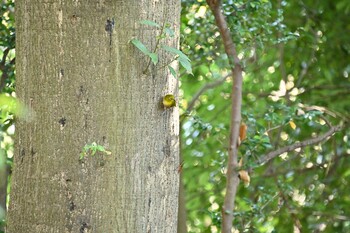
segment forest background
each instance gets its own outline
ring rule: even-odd
[[[349,160],[350,150],[350,132],[348,128],[350,105],[350,20],[350,2],[346,0],[330,1],[270,1],[266,0],[234,1],[222,1],[222,8],[243,66],[243,80],[242,121],[248,126],[247,137],[239,148],[239,156],[244,158],[244,168],[250,175],[250,186],[240,184],[236,198],[236,208],[234,214],[234,227],[241,232],[301,232],[301,228],[308,232],[350,232]],[[182,1],[181,26],[181,50],[191,59],[192,75],[182,69],[180,77],[181,145],[182,166],[181,171],[184,198],[180,202],[180,216],[186,218],[187,232],[218,232],[221,227],[221,208],[224,200],[231,107],[231,89],[230,66],[213,16],[206,1]],[[0,44],[0,73],[1,105],[0,126],[1,136],[0,173],[1,225],[5,225],[5,197],[9,193],[13,155],[14,115],[16,111],[9,105],[15,96],[15,38],[14,1],[1,1]],[[267,159],[271,152],[293,147],[297,142],[301,145],[291,150],[281,150],[275,157]],[[336,126],[338,133],[326,134]]]

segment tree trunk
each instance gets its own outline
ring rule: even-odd
[[[182,171],[180,175],[179,194],[179,201],[178,216],[178,220],[177,233],[187,233],[187,226],[186,222],[187,218],[186,206],[185,191],[183,181],[183,174]]]
[[[167,21],[175,30],[175,37],[161,41],[169,46],[178,47],[180,1],[174,0],[128,0],[71,1],[65,0],[55,1],[24,0],[16,2],[16,52],[17,94],[30,110],[26,119],[20,119],[16,124],[15,158],[7,229],[7,233],[88,232],[104,233],[121,232],[176,232],[179,176],[177,171],[179,135],[178,108],[164,110],[160,104],[162,97],[169,92],[177,95],[177,82],[164,67],[173,58],[165,52],[159,52],[160,63],[154,67],[150,66],[147,75],[143,74],[149,60],[128,41],[133,38],[140,39],[151,51],[155,47],[160,30],[150,26],[140,24],[139,20],[151,20],[161,24]],[[79,156],[84,146],[95,142],[111,152],[111,156],[99,151],[95,156],[88,155],[80,161]]]

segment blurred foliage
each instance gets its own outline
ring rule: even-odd
[[[349,120],[350,104],[350,84],[349,80],[350,64],[350,27],[349,23],[350,2],[346,0],[330,1],[311,1],[223,0],[223,9],[244,67],[244,75],[242,113],[243,120],[248,126],[248,137],[239,148],[240,156],[244,158],[244,165],[250,171],[251,185],[247,188],[240,184],[236,200],[234,227],[241,232],[292,232],[297,229],[303,232],[350,232],[349,186],[350,131],[347,129],[333,135],[328,141],[286,153],[262,166],[256,162],[263,155],[278,148],[321,135],[329,129],[327,122],[335,125]],[[182,110],[181,120],[183,173],[186,199],[188,232],[220,232],[221,211],[225,190],[225,176],[231,106],[231,91],[232,83],[230,78],[224,78],[230,71],[223,45],[212,15],[204,0],[182,0],[181,33],[181,49],[188,55],[192,62],[194,76],[184,74],[181,78]]]

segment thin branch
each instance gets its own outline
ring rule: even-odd
[[[319,211],[316,211],[312,212],[312,216],[313,215],[316,217],[321,217],[319,216],[327,218],[328,220],[332,222],[333,220],[348,221],[350,220],[350,217],[345,215],[340,215],[332,213],[330,213],[326,211],[321,212]]]
[[[162,38],[163,33],[165,28],[166,23],[164,20],[163,22],[160,33],[157,39],[155,47],[153,51],[153,53],[156,53],[159,47],[160,41]],[[143,74],[147,74],[149,66],[151,65],[152,59],[150,58],[145,70],[144,69]]]
[[[324,85],[316,86],[304,87],[305,90],[304,91],[302,94],[307,93],[312,91],[316,91],[333,90],[331,91],[336,90],[336,91],[340,89],[348,90],[350,86],[349,84],[343,83],[345,84],[335,85]]]
[[[311,171],[320,169],[325,168],[326,165],[328,167],[326,168],[333,167],[338,167],[336,166],[343,158],[347,158],[350,154],[348,154],[344,153],[344,154],[338,156],[334,159],[331,161],[327,161],[323,163],[319,164],[315,164],[314,166],[310,167],[306,167],[298,169],[294,169],[292,170],[290,169],[273,172],[267,173],[262,175],[261,177],[274,177],[282,175],[286,175],[288,173],[292,171],[296,174],[300,174],[305,173]],[[287,163],[292,159],[289,159],[284,162]],[[281,167],[285,167],[285,163],[284,165],[281,165]],[[326,169],[323,170],[326,172]],[[294,159],[298,157],[293,158]]]
[[[221,10],[221,0],[206,0],[215,18],[216,24],[218,26],[223,42],[226,54],[227,54],[233,77],[232,94],[232,109],[230,125],[231,126],[230,133],[230,137],[228,155],[228,160],[226,178],[226,192],[224,202],[222,209],[222,233],[232,233],[233,214],[237,189],[239,184],[238,171],[238,145],[237,145],[241,120],[242,87],[242,82],[243,78],[241,62],[237,55],[235,44],[233,43],[231,34],[228,27],[225,17]]]
[[[280,192],[279,191],[280,196],[284,202],[286,207],[287,208],[290,215],[293,221],[295,226],[298,228],[299,232],[302,227],[300,221],[297,216],[290,204],[290,202],[288,196],[285,194],[283,189],[277,180],[276,178],[276,183],[278,188]]]
[[[281,148],[270,152],[264,155],[258,160],[258,164],[264,164],[270,160],[286,152],[289,152],[295,150],[295,149],[304,147],[316,144],[326,140],[335,133],[342,130],[345,126],[341,124],[330,128],[327,132],[317,137],[294,143],[294,144],[287,146]]]
[[[9,55],[10,49],[11,48],[6,48],[3,52],[2,60],[0,62],[0,69],[2,72],[2,74],[0,80],[0,91],[4,88],[6,84],[6,80],[8,77],[7,69],[6,64],[6,60],[8,53]],[[14,59],[13,58],[10,62],[10,64],[12,64],[14,63]]]
[[[8,74],[7,74],[6,70],[2,70],[2,74],[0,80],[0,93],[1,91],[5,86],[6,84],[6,79],[8,78]]]
[[[164,65],[163,65],[156,69],[156,71],[161,70],[166,67],[170,65],[170,64],[178,59],[178,56],[174,56],[172,60]],[[177,78],[176,76],[175,78]]]
[[[15,58],[14,58],[8,63],[12,65],[15,64]]]
[[[232,75],[232,73],[230,73],[221,78],[212,82],[208,83],[201,88],[193,97],[190,102],[188,106],[187,111],[190,112],[193,108],[195,104],[195,103],[198,99],[204,92],[208,90],[216,87],[222,84],[228,77]]]
[[[330,127],[331,129],[332,125],[329,120],[325,117],[321,115],[320,114],[320,118],[325,121],[325,122],[328,126],[329,127]]]

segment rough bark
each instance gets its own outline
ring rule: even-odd
[[[23,0],[16,2],[16,40],[17,96],[32,110],[26,119],[21,119],[16,123],[15,160],[8,220],[7,233],[86,232],[104,233],[119,232],[176,232],[179,176],[178,171],[178,108],[163,110],[160,105],[161,97],[168,93],[177,93],[176,81],[166,69],[158,70],[151,66],[147,76],[143,72],[149,60],[128,41],[135,36],[152,50],[156,43],[157,29],[139,24],[140,20],[152,20],[161,24],[165,21],[175,27],[177,37],[166,40],[168,46],[178,47],[180,1],[175,0],[147,1],[128,0],[70,1]],[[113,154],[97,153],[94,157],[88,156],[80,162],[79,155],[84,145],[94,142],[102,145]],[[171,60],[170,55],[161,52],[159,68]],[[106,30],[106,22],[114,18],[115,24],[111,35]]]
[[[186,204],[185,194],[185,190],[183,182],[183,173],[181,172],[180,176],[179,195],[179,201],[178,216],[178,220],[177,233],[187,233],[187,226],[186,221],[187,219]]]

